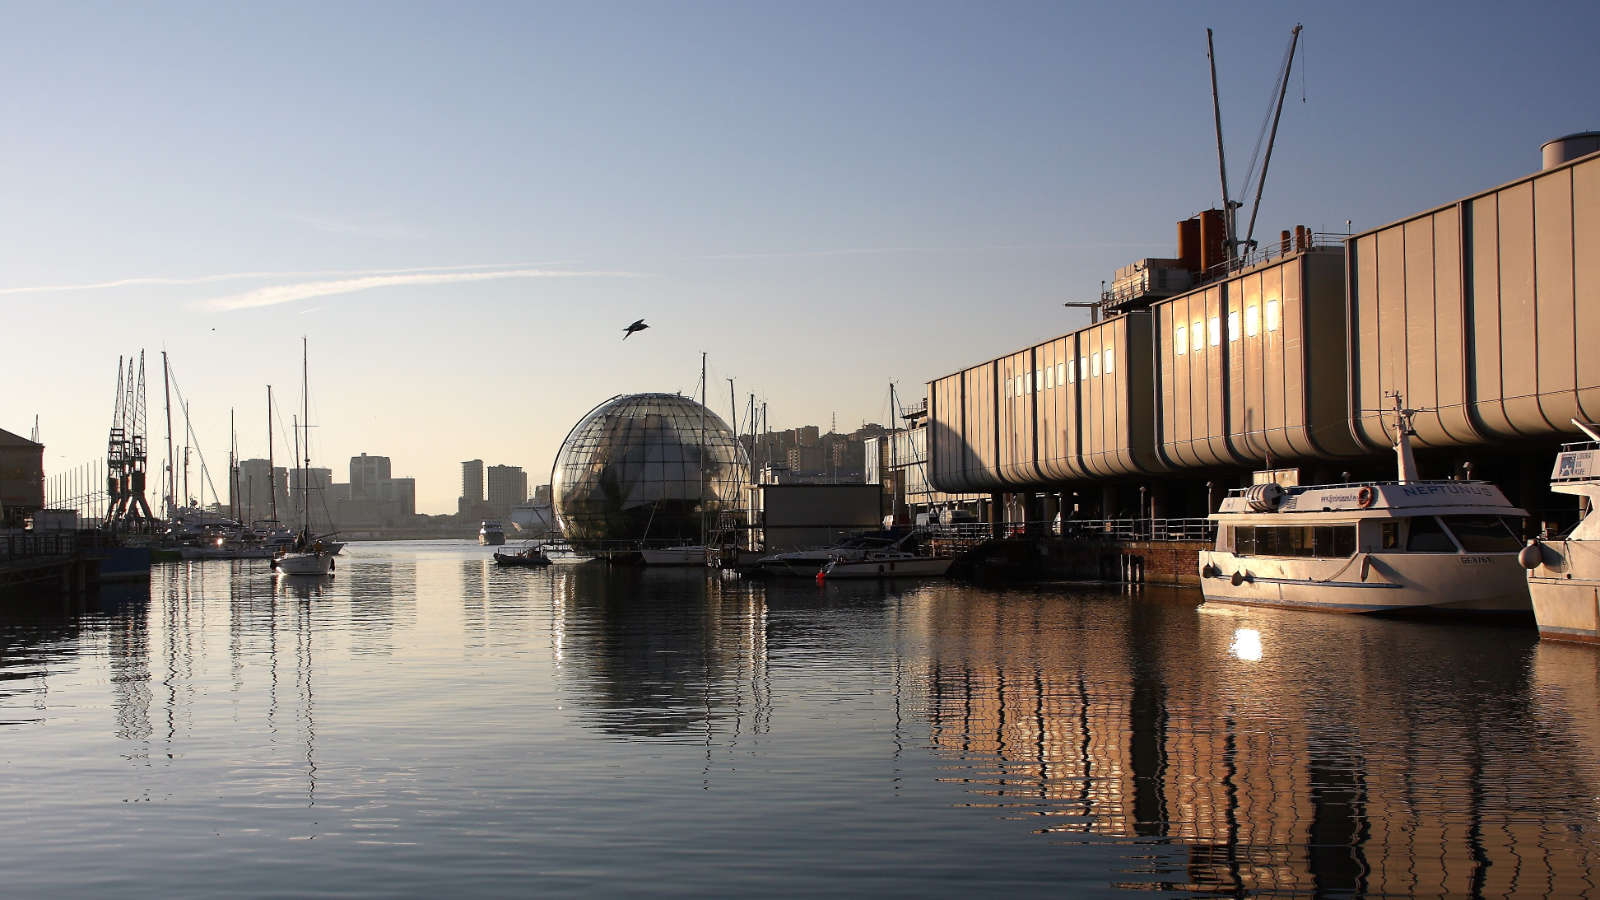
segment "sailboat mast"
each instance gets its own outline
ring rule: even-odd
[[[174,517],[176,507],[173,501],[176,490],[175,471],[173,464],[173,450],[170,393],[169,365],[166,351],[162,350],[164,387],[167,451],[166,456],[167,472],[166,487],[167,515],[170,519]]]
[[[230,449],[229,472],[230,502],[230,517],[238,522],[238,496],[239,490],[237,448],[237,438],[234,418],[234,409],[230,407]]]
[[[703,351],[700,385],[701,403],[699,444],[698,451],[701,515],[701,542],[704,543],[706,532],[706,521],[708,514],[708,507],[706,493],[705,454],[706,413],[709,400],[706,385],[706,375],[707,353]]]
[[[311,460],[309,450],[309,392],[308,369],[308,349],[307,338],[303,337],[303,384],[302,388],[303,412],[301,427],[305,431],[304,448],[304,465],[302,473],[302,499],[304,511],[304,520],[306,531],[310,532],[311,513],[309,506],[309,473]]]
[[[278,513],[276,505],[275,471],[273,445],[272,418],[272,387],[267,385],[267,412],[269,447],[269,501],[270,517],[276,526],[278,519]]]

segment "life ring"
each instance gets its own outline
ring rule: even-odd
[[[1370,486],[1362,486],[1357,493],[1357,504],[1362,508],[1366,508],[1370,506],[1374,499],[1374,492]]]

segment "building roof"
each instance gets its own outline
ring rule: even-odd
[[[0,428],[0,447],[44,448],[42,444],[34,442]]]

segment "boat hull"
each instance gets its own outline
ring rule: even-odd
[[[272,563],[273,567],[278,573],[286,575],[330,575],[335,569],[332,555],[324,553],[290,553],[275,559]]]
[[[840,579],[881,579],[915,577],[936,577],[945,575],[953,562],[953,557],[919,557],[904,559],[868,559],[849,561],[836,561],[824,570],[824,576],[827,580]]]
[[[1244,557],[1221,551],[1205,551],[1200,554],[1201,586],[1206,603],[1294,608],[1360,614],[1424,611],[1527,615],[1533,611],[1524,574],[1514,553],[1470,554],[1448,553],[1370,553],[1341,559]]]
[[[642,560],[646,565],[655,566],[702,567],[706,565],[706,548],[702,546],[680,546],[682,547],[648,548],[639,550]]]
[[[1600,548],[1594,540],[1583,541],[1547,541],[1540,546],[1542,563],[1527,573],[1527,582],[1540,635],[1546,639],[1600,643],[1600,577]]]

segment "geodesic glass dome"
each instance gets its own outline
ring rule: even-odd
[[[746,453],[725,421],[693,399],[674,394],[650,393],[614,397],[589,412],[573,427],[559,451],[552,472],[553,505],[562,533],[577,549],[620,549],[624,542],[665,545],[701,542],[721,512],[740,508],[740,483],[749,469]]]

